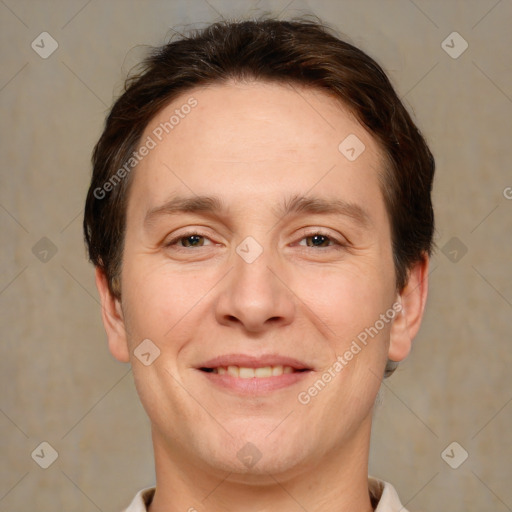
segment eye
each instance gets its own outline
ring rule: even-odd
[[[305,232],[303,238],[299,241],[298,245],[310,248],[318,248],[327,249],[332,247],[339,248],[345,247],[347,244],[338,240],[331,235],[320,231],[315,231],[308,234]],[[208,236],[199,232],[195,232],[183,233],[176,237],[165,243],[166,248],[174,246],[179,249],[199,248],[214,244],[213,243]]]
[[[205,241],[207,240],[211,242],[207,236],[197,232],[191,232],[182,234],[174,238],[165,244],[166,247],[174,246],[175,245],[179,248],[192,248],[201,247],[205,246]],[[211,245],[210,243],[206,245]]]
[[[304,237],[300,240],[299,245],[306,245],[307,247],[311,247],[328,248],[334,246],[343,246],[347,245],[339,241],[333,237],[329,234],[319,231],[308,234],[304,234]],[[306,244],[300,243],[305,240]]]

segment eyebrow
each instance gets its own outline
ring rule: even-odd
[[[270,210],[279,218],[284,218],[291,215],[304,214],[330,214],[348,217],[365,227],[371,224],[370,217],[366,211],[357,204],[338,199],[327,199],[318,197],[295,195],[288,198],[280,205]],[[203,213],[211,215],[218,215],[227,214],[228,208],[220,198],[215,196],[175,196],[163,204],[149,210],[145,215],[144,226],[150,226],[157,218],[168,215],[174,215],[182,213]]]

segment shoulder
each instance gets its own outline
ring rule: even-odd
[[[370,494],[372,498],[372,502],[376,504],[375,512],[408,512],[402,505],[395,489],[390,483],[371,477],[368,479]]]
[[[155,487],[143,489],[138,492],[128,507],[122,512],[147,512],[147,506],[151,503],[155,491]]]

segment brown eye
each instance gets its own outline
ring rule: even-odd
[[[307,245],[310,247],[325,247],[329,246],[329,243],[331,240],[328,236],[320,234],[314,234],[316,235],[311,235],[304,238],[308,240]],[[311,243],[308,243],[310,239]]]
[[[181,237],[178,241],[182,242],[184,247],[198,247],[203,245],[204,243],[204,237],[200,235],[188,235],[190,236]]]
[[[344,244],[340,242],[330,235],[325,233],[319,232],[313,232],[309,234],[304,233],[303,238],[300,240],[299,245],[315,248],[340,248],[335,246],[343,246]],[[302,242],[305,241],[305,243]]]
[[[178,249],[183,248],[198,248],[203,247],[208,245],[212,245],[211,241],[207,236],[200,233],[194,232],[182,234],[174,238],[165,244],[166,247],[171,247],[176,246]]]

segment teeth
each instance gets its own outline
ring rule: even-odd
[[[212,373],[215,373],[221,375],[227,374],[231,376],[245,379],[258,378],[267,378],[273,376],[279,376],[285,374],[293,373],[294,371],[293,367],[278,365],[276,366],[268,366],[256,368],[241,367],[235,366],[220,367],[214,368]]]
[[[228,376],[229,375],[236,377],[239,377],[239,368],[235,366],[228,366],[227,369]]]
[[[277,366],[272,367],[272,376],[277,376],[282,374],[283,372],[283,366],[281,365]]]
[[[240,367],[239,370],[239,377],[242,378],[247,379],[256,377],[255,376],[255,369],[253,368]]]
[[[257,368],[254,371],[255,377],[260,377],[264,378],[273,376],[272,375],[272,368],[269,366],[265,367]]]

